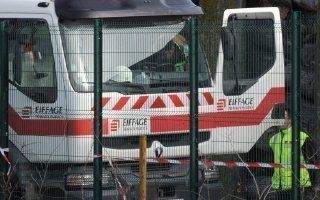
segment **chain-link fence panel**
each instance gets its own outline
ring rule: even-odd
[[[199,23],[197,30],[200,39],[196,43],[198,74],[190,74],[191,39],[189,20],[170,20],[166,19],[145,21],[134,20],[122,21],[105,19],[102,25],[102,141],[103,154],[93,155],[94,131],[94,31],[93,20],[63,20],[56,26],[50,26],[45,19],[8,19],[9,101],[10,177],[10,196],[17,199],[93,199],[94,172],[93,157],[99,155],[103,157],[103,171],[101,177],[103,198],[112,199],[139,199],[139,191],[141,151],[145,151],[146,161],[147,199],[190,199],[189,185],[190,143],[190,76],[197,76],[198,80],[198,160],[199,199],[271,199],[277,197],[288,200],[291,190],[291,131],[285,110],[290,113],[291,83],[291,21],[281,21],[274,8],[264,11],[258,9],[255,13],[230,12],[223,23]],[[307,16],[302,19],[301,46],[301,132],[302,166],[300,178],[304,199],[315,197],[318,177],[318,117],[318,87],[317,52],[318,38],[317,17]],[[139,140],[146,135],[146,149],[141,150]]]

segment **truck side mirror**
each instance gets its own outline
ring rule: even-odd
[[[283,103],[278,103],[280,104],[276,104],[273,109],[271,114],[271,118],[274,119],[284,119],[285,117],[285,104]]]
[[[228,27],[222,27],[221,32],[222,50],[223,48],[224,59],[229,60],[233,60],[234,58],[235,43],[234,36],[231,29]]]

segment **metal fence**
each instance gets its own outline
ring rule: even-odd
[[[9,167],[4,189],[11,199],[91,199],[94,194],[94,158],[102,158],[102,173],[99,179],[102,185],[102,197],[110,199],[139,199],[139,183],[141,174],[141,153],[146,152],[146,182],[147,199],[159,199],[190,198],[190,115],[190,68],[191,52],[198,52],[196,61],[198,89],[197,112],[197,122],[198,163],[199,169],[195,174],[198,178],[198,199],[274,199],[276,195],[291,194],[291,144],[293,140],[290,132],[283,127],[285,120],[284,109],[292,107],[291,62],[291,50],[292,46],[291,21],[285,21],[276,25],[273,20],[236,20],[228,22],[229,30],[222,28],[220,23],[199,23],[197,30],[200,42],[195,42],[195,49],[190,48],[191,29],[189,21],[151,22],[132,21],[128,22],[104,20],[102,26],[102,110],[101,117],[102,139],[98,141],[102,148],[102,155],[94,154],[94,49],[94,30],[93,21],[65,21],[57,26],[49,26],[46,21],[39,19],[7,20],[9,85],[8,93],[9,155],[2,154],[2,158],[9,158],[6,163]],[[300,180],[304,180],[301,196],[305,199],[317,198],[319,138],[318,133],[319,80],[318,63],[318,22],[315,16],[304,16],[301,21],[301,67],[300,76],[301,128],[306,134],[299,134],[303,151]],[[140,147],[141,136],[146,136],[146,150]],[[288,195],[278,198],[288,199]]]

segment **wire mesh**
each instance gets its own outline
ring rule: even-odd
[[[291,28],[289,20],[276,25],[273,20],[251,19],[253,20],[230,19],[225,29],[218,23],[200,23],[198,29],[199,34],[198,61],[199,96],[197,104],[199,109],[199,199],[273,199],[277,195],[290,195],[290,188],[275,188],[275,173],[286,174],[289,170],[291,138],[276,140],[272,138],[281,132],[285,121],[284,109],[290,105],[291,83]],[[101,177],[104,198],[115,199],[125,196],[129,199],[139,199],[139,136],[147,135],[147,198],[155,199],[189,198],[189,106],[190,90],[189,55],[190,39],[188,21],[134,21],[124,22],[105,20],[103,24],[103,78],[102,118],[103,173]],[[93,20],[62,21],[58,26],[49,26],[44,19],[15,19],[9,22],[9,119],[10,159],[12,163],[11,179],[12,196],[34,199],[92,198],[93,192],[93,101],[94,71]],[[308,138],[301,142],[303,149],[307,146],[311,154],[302,155],[306,164],[316,164],[318,159],[318,102],[317,40],[318,36],[317,17],[307,16],[302,20],[301,45],[301,126]],[[318,165],[305,165],[308,169],[311,184],[303,190],[303,197],[307,199],[316,196],[314,190],[318,179]],[[282,157],[278,163],[274,148],[285,148]],[[288,162],[283,161],[285,155]]]

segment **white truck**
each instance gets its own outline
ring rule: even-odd
[[[158,154],[157,150],[161,149],[161,158],[184,158],[189,156],[189,114],[188,23],[190,17],[203,14],[201,8],[196,6],[189,0],[120,1],[38,0],[2,0],[0,8],[0,20],[7,22],[9,35],[9,126],[10,151],[9,155],[13,168],[11,177],[15,194],[26,195],[33,191],[37,196],[54,194],[56,198],[92,198],[93,176],[93,71],[93,18],[103,18],[103,137],[102,141],[105,166],[103,173],[103,197],[116,198],[119,194],[112,178],[109,160],[119,160],[113,164],[128,187],[127,198],[137,199],[138,178],[137,163],[118,161],[139,158],[139,135],[147,135],[147,158],[157,158]],[[206,57],[200,47],[198,63],[199,95],[198,103],[199,113],[199,156],[222,154],[247,153],[267,130],[281,124],[282,120],[272,114],[285,102],[285,90],[284,63],[279,9],[275,8],[255,8],[226,10],[223,19],[223,36],[219,46],[219,51],[215,73],[210,73]],[[176,165],[150,165],[148,169],[148,198],[188,198],[188,167]],[[170,53],[163,53],[173,46],[183,48],[181,55],[183,64],[178,67],[170,60],[165,61]],[[238,34],[231,30],[243,25],[258,27],[257,30]],[[207,178],[200,175],[207,169],[200,168],[199,174],[200,180]],[[209,181],[206,190],[212,189]]]

